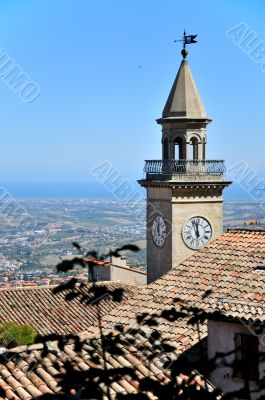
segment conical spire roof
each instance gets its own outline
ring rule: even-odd
[[[178,118],[193,119],[208,119],[206,112],[192,76],[188,63],[184,58],[181,63],[179,70],[171,90],[165,106],[163,112],[163,118],[178,119]]]

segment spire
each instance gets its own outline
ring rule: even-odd
[[[206,116],[206,112],[205,110],[191,73],[188,63],[185,58],[183,53],[183,58],[177,75],[171,90],[165,106],[163,112],[163,118],[177,119],[181,118],[190,119],[210,119]]]

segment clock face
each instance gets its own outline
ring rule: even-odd
[[[210,240],[212,236],[212,229],[211,225],[208,220],[200,216],[196,216],[191,218],[184,224],[182,233],[185,244],[192,249],[198,249],[202,247],[207,244]]]
[[[166,235],[166,225],[164,220],[162,216],[156,216],[154,219],[152,226],[152,237],[154,242],[156,246],[161,247],[165,243]]]

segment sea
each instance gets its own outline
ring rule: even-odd
[[[21,199],[59,199],[112,199],[116,197],[103,184],[96,182],[88,182],[83,182],[1,182],[0,186],[10,194],[12,198]]]
[[[65,199],[95,199],[118,200],[126,200],[126,193],[121,197],[113,190],[96,181],[76,181],[74,182],[71,181],[67,182],[0,182],[0,190],[8,192],[11,197],[18,199]],[[253,200],[252,195],[245,190],[245,188],[237,184],[232,184],[229,188],[224,190],[224,201],[230,201],[234,200],[237,201],[242,199],[247,200]],[[139,186],[135,180],[134,185],[135,197],[145,199],[146,197],[145,190]]]

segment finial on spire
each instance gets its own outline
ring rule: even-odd
[[[185,60],[188,54],[188,51],[186,49],[186,45],[189,44],[197,43],[197,40],[195,40],[197,36],[198,35],[186,35],[186,33],[184,29],[183,39],[179,40],[175,40],[174,42],[182,41],[183,43],[183,48],[181,52],[182,57],[183,55],[183,60]]]

